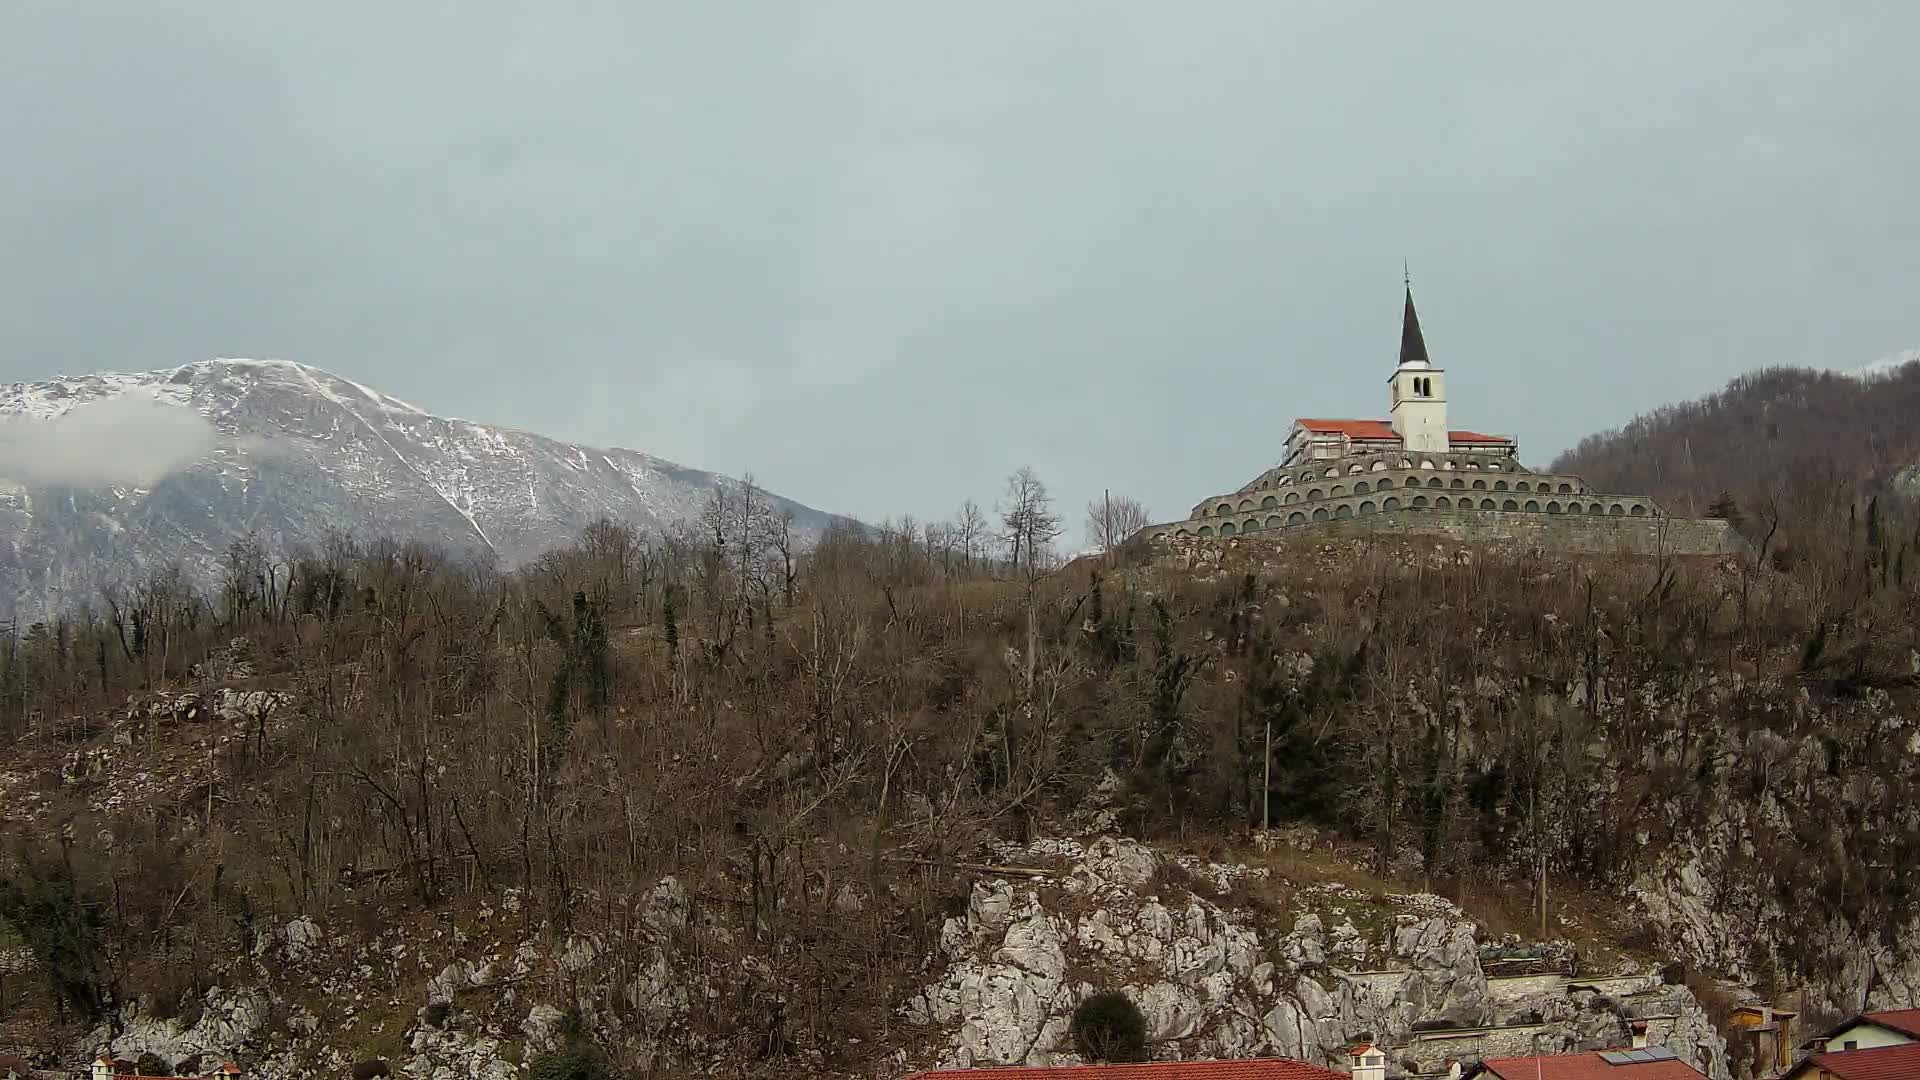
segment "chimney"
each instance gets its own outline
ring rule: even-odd
[[[1645,1049],[1648,1044],[1647,1023],[1643,1020],[1636,1020],[1631,1023],[1631,1049]]]
[[[1351,1062],[1351,1080],[1386,1080],[1386,1055],[1379,1047],[1369,1044],[1360,1044],[1349,1051]]]
[[[104,1055],[95,1059],[91,1066],[90,1073],[90,1080],[111,1080],[115,1075],[114,1063]]]

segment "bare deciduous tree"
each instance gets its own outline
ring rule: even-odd
[[[970,569],[984,553],[989,529],[987,518],[975,501],[969,498],[961,505],[954,522],[954,538],[965,566]]]
[[[1012,568],[1032,579],[1038,575],[1053,542],[1063,531],[1060,519],[1046,486],[1032,466],[1022,466],[1007,478],[1000,512]]]
[[[1123,495],[1107,495],[1087,503],[1085,525],[1089,544],[1103,551],[1111,551],[1117,548],[1136,532],[1150,523],[1149,511],[1139,500]]]

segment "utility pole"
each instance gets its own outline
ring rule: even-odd
[[[1265,721],[1265,750],[1263,762],[1262,822],[1263,834],[1270,829],[1271,755],[1271,719]]]
[[[1546,871],[1547,859],[1543,849],[1539,856],[1539,901],[1540,923],[1540,941],[1546,942],[1548,934],[1548,891]]]

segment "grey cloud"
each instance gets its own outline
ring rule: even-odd
[[[76,406],[52,418],[16,416],[0,417],[0,476],[20,484],[95,487],[118,485],[146,487],[213,451],[217,443],[216,432],[205,417],[190,409],[142,395],[128,393]]]

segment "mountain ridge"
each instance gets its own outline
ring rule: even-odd
[[[519,428],[439,415],[318,367],[278,359],[219,358],[142,372],[101,372],[0,387],[0,619],[38,616],[55,607],[92,601],[105,588],[178,561],[193,578],[208,579],[231,542],[254,534],[278,550],[315,546],[334,531],[423,542],[512,566],[564,544],[595,519],[606,518],[654,531],[691,519],[716,490],[740,491],[741,482],[634,449],[578,445]],[[790,513],[802,536],[816,536],[834,517],[804,504],[769,494],[774,512]]]

